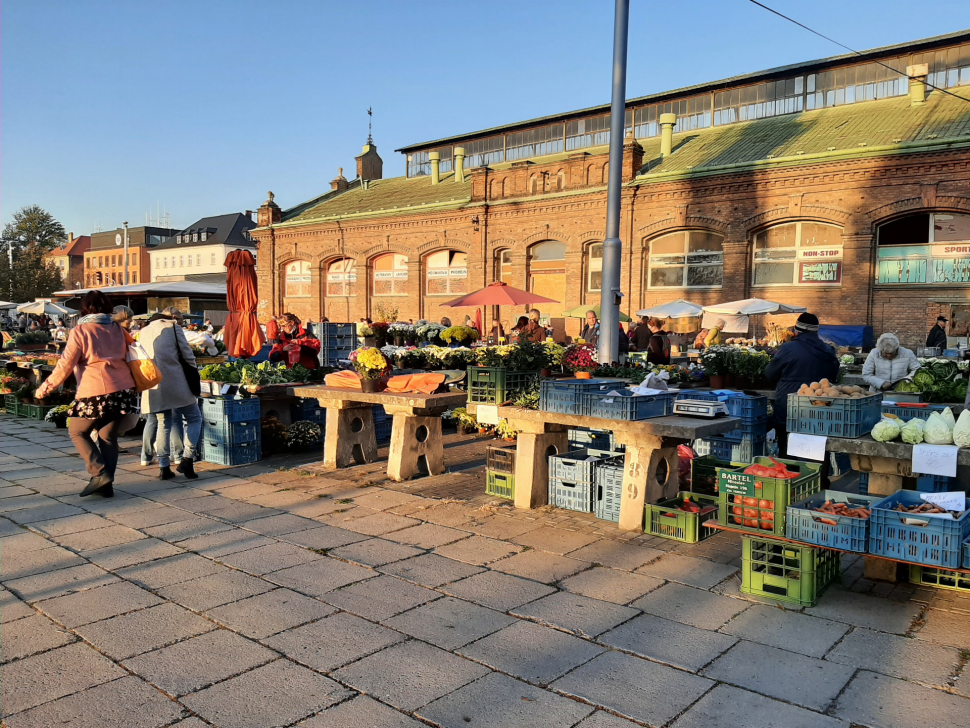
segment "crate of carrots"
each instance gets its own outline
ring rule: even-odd
[[[873,503],[880,501],[882,496],[857,495],[836,491],[825,490],[789,506],[786,515],[786,538],[820,546],[861,553],[868,552],[870,510]]]
[[[718,469],[719,524],[744,531],[766,535],[784,536],[786,511],[790,504],[812,496],[821,490],[820,464],[789,460],[780,460],[768,457],[757,457],[751,465],[730,469]]]

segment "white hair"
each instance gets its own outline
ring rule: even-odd
[[[884,333],[877,339],[876,348],[881,354],[894,354],[899,350],[900,343],[896,335],[889,333]]]

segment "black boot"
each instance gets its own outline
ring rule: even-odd
[[[102,475],[94,476],[90,479],[88,484],[80,494],[82,497],[87,496],[99,491],[103,488],[109,488],[113,496],[113,490],[111,487],[113,482],[112,478],[103,474]]]
[[[174,479],[176,475],[169,466],[165,466],[160,468],[159,473],[156,479],[162,480]]]
[[[187,479],[196,479],[200,476],[194,471],[193,458],[182,458],[176,469],[178,472],[183,474]]]

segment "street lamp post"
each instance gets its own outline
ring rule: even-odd
[[[128,264],[129,256],[129,246],[128,223],[123,221],[124,237],[124,284],[128,286],[129,280]]]

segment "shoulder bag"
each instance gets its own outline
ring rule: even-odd
[[[179,362],[191,393],[197,397],[201,395],[201,378],[198,369],[194,366],[185,361],[181,353],[181,349],[178,338],[179,335],[173,326],[173,334],[176,339],[176,350]]]

